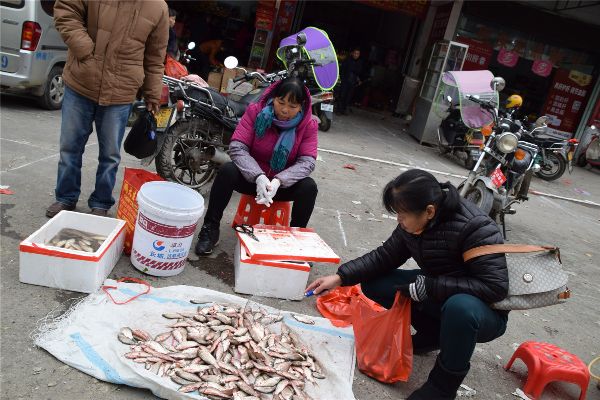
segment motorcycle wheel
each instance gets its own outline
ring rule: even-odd
[[[555,180],[559,178],[564,174],[566,167],[566,161],[560,156],[554,153],[546,153],[546,162],[541,165],[540,171],[536,172],[536,176],[542,179],[547,181],[551,181]]]
[[[329,119],[319,108],[317,111],[317,117],[318,117],[320,121],[318,126],[319,130],[325,132],[329,130],[331,126],[331,119]]]
[[[475,204],[485,213],[489,215],[492,211],[494,201],[494,197],[492,191],[486,187],[486,186],[482,181],[478,181],[467,193],[464,197],[469,200]]]
[[[211,161],[207,161],[202,167],[202,171],[192,171],[185,161],[185,150],[192,146],[187,146],[182,139],[188,137],[190,121],[179,121],[168,130],[162,146],[155,159],[155,164],[157,172],[160,176],[167,180],[182,184],[193,189],[198,190],[212,180],[217,170],[217,165]]]

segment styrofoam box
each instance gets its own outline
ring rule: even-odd
[[[38,230],[20,243],[20,261],[19,280],[24,283],[39,285],[80,292],[89,293],[97,291],[108,276],[118,261],[122,253],[124,244],[126,222],[122,220],[69,211],[61,211]],[[44,244],[65,228],[71,228],[108,237],[95,253],[60,248]]]
[[[301,300],[304,296],[310,271],[310,266],[307,262],[273,261],[260,261],[252,260],[247,254],[245,250],[238,240],[236,244],[234,261],[235,275],[235,284],[234,291],[238,293],[293,300]]]

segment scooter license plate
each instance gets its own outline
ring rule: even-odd
[[[159,110],[159,111],[155,116],[157,123],[157,129],[163,129],[167,128],[169,122],[172,114],[173,110],[172,108],[164,108]]]
[[[331,104],[321,103],[321,110],[329,112],[333,112],[333,104]]]
[[[506,178],[500,168],[497,168],[491,175],[490,177],[493,184],[498,188],[502,186],[506,180]]]
[[[471,150],[470,153],[471,158],[474,160],[478,160],[481,154],[479,150]]]

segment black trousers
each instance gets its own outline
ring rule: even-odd
[[[506,312],[493,310],[477,297],[467,294],[455,294],[442,303],[429,298],[422,302],[411,302],[411,324],[418,332],[413,338],[413,343],[417,348],[417,343],[426,343],[440,348],[440,359],[443,366],[452,372],[461,372],[468,370],[470,359],[477,343],[483,343],[491,341],[503,335],[506,329],[508,316]],[[414,282],[418,274],[422,274],[422,270],[404,270],[398,269],[389,274],[361,284],[362,291],[368,297],[387,308],[392,306],[396,293],[395,286]]]
[[[351,104],[354,92],[354,84],[351,82],[342,80],[341,84],[340,93],[340,97],[338,105],[338,112],[346,112],[348,108]]]
[[[209,200],[208,208],[204,219],[204,223],[219,224],[222,218],[223,213],[229,202],[234,190],[240,193],[251,195],[256,195],[256,184],[247,181],[233,162],[229,162],[221,166],[218,172],[212,187]],[[308,177],[287,188],[279,188],[274,198],[275,201],[293,201],[291,217],[291,226],[296,227],[306,227],[309,221],[313,211],[318,191],[316,183],[312,178]]]

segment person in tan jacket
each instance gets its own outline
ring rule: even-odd
[[[56,201],[46,211],[47,217],[52,217],[62,210],[74,210],[80,194],[82,158],[94,122],[96,127],[99,151],[95,188],[88,201],[93,214],[105,216],[115,202],[112,193],[120,160],[120,149],[132,102],[141,87],[148,110],[152,112],[158,111],[160,99],[169,26],[168,8],[164,0],[122,0],[118,1],[84,0],[57,0],[54,7],[54,24],[68,47],[67,61],[62,74],[66,88],[63,102],[60,144],[60,155],[55,193]]]

